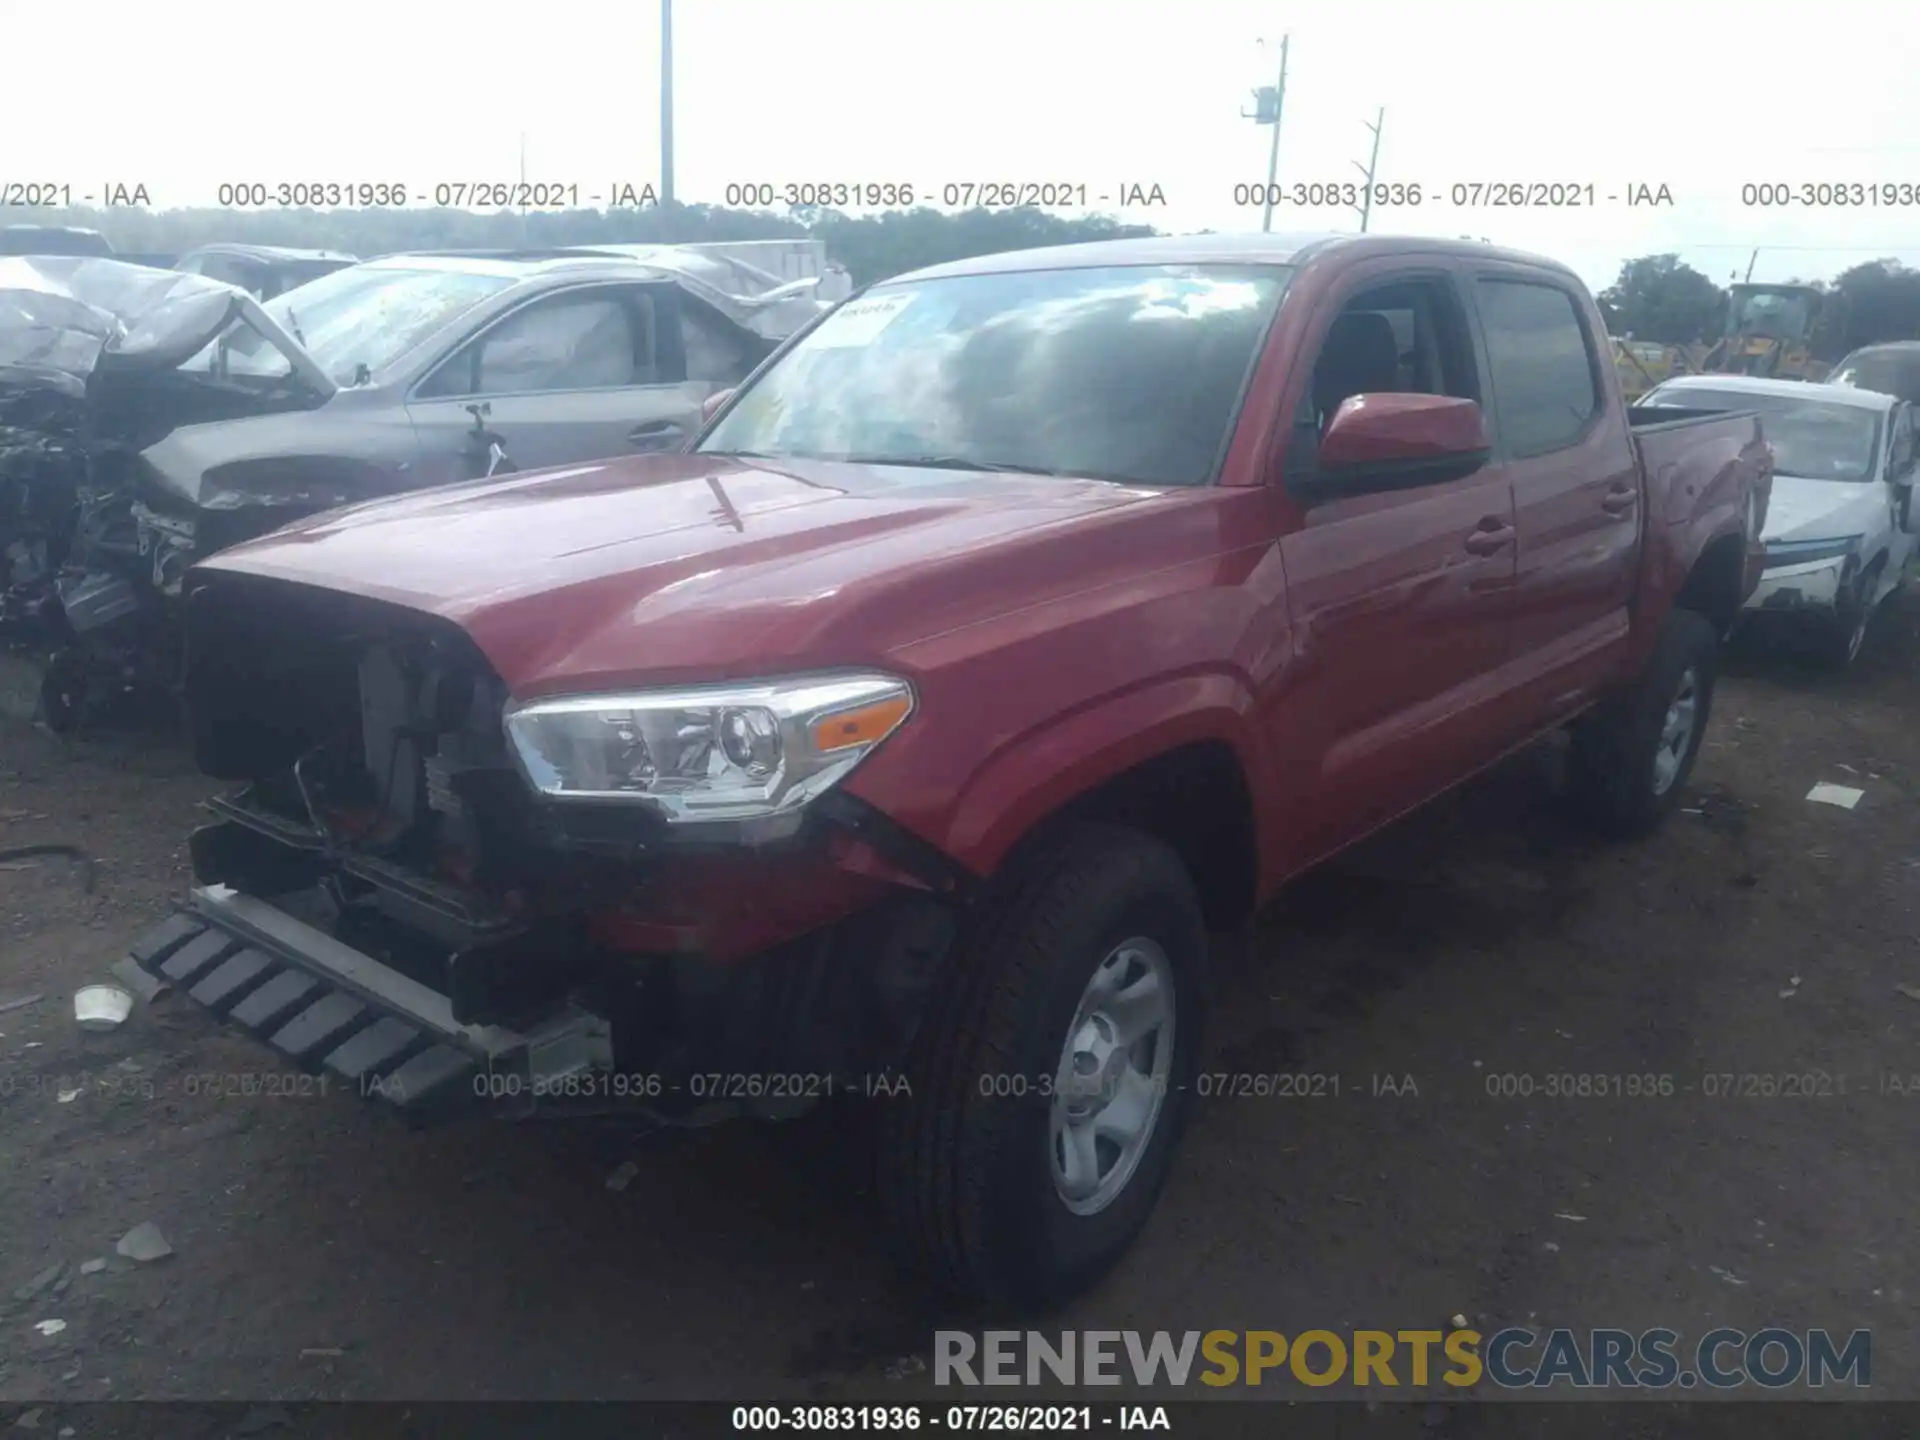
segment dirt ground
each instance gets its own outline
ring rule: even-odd
[[[1427,1327],[1463,1312],[1477,1325],[1669,1327],[1691,1338],[1714,1326],[1872,1329],[1875,1398],[1920,1398],[1913,1309],[1920,1079],[1920,604],[1911,592],[1882,615],[1854,673],[1824,677],[1747,646],[1732,658],[1686,810],[1649,843],[1604,848],[1573,833],[1553,809],[1551,747],[1532,752],[1292,888],[1246,940],[1224,947],[1210,1071],[1338,1075],[1339,1097],[1211,1099],[1199,1106],[1179,1167],[1147,1235],[1113,1278],[1048,1326],[1149,1329]],[[840,1111],[794,1124],[637,1135],[629,1124],[473,1125],[412,1134],[351,1097],[217,1098],[187,1078],[269,1070],[267,1054],[167,996],[109,1034],[80,1033],[69,1004],[185,886],[183,842],[205,784],[166,746],[131,740],[64,745],[15,721],[0,721],[0,846],[72,840],[99,857],[98,890],[85,895],[64,860],[0,865],[0,1001],[44,995],[0,1018],[0,1401],[50,1405],[81,1399],[698,1398],[925,1395],[934,1316],[897,1288],[874,1242],[860,1118]],[[1502,1076],[1671,1075],[1666,1098],[1497,1098]],[[1814,1073],[1832,1093],[1729,1098],[1710,1077]],[[175,1253],[146,1267],[117,1258],[114,1241],[140,1221],[156,1222]],[[1865,790],[1854,811],[1807,803],[1817,780]],[[62,1275],[30,1299],[15,1293],[58,1264]],[[639,1169],[624,1192],[604,1181],[626,1159]]]

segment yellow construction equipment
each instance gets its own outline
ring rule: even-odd
[[[1631,403],[1659,384],[1677,374],[1688,373],[1690,366],[1686,353],[1678,347],[1634,340],[1630,337],[1612,339],[1613,360],[1625,398]]]
[[[1736,374],[1817,381],[1829,368],[1812,359],[1810,344],[1825,296],[1819,288],[1810,285],[1738,283],[1730,286],[1728,315],[1721,338],[1705,351],[1695,369],[1702,373]]]

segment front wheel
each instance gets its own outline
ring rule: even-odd
[[[1878,561],[1864,574],[1850,593],[1843,598],[1834,616],[1825,625],[1819,637],[1819,655],[1829,669],[1842,670],[1849,668],[1857,659],[1863,647],[1875,610],[1876,592],[1880,583],[1881,567]]]
[[[1579,817],[1601,833],[1625,838],[1648,832],[1677,805],[1709,721],[1717,669],[1719,642],[1712,623],[1696,612],[1677,608],[1669,614],[1653,652],[1633,688],[1609,700],[1575,725],[1568,763],[1568,794]]]
[[[910,1267],[951,1298],[1027,1309],[1057,1304],[1092,1284],[1119,1259],[1146,1223],[1171,1167],[1199,1054],[1207,937],[1194,889],[1177,855],[1149,836],[1105,826],[1080,828],[1018,864],[930,1005],[907,1072],[912,1095],[889,1099],[882,1128],[881,1191],[890,1226]]]

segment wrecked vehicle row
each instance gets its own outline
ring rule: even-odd
[[[178,681],[177,603],[182,575],[193,561],[321,510],[500,472],[681,446],[698,425],[705,400],[742,379],[774,346],[821,310],[814,281],[784,282],[730,256],[660,246],[495,254],[410,254],[341,267],[264,302],[210,278],[101,260],[37,257],[0,261],[0,545],[6,564],[3,621],[52,651],[42,706],[51,725],[77,725],[100,697],[167,691]]]

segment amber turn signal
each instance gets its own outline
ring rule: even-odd
[[[812,723],[809,737],[817,752],[824,754],[877,742],[897,727],[910,711],[913,702],[907,696],[895,696],[860,707],[820,718]]]

